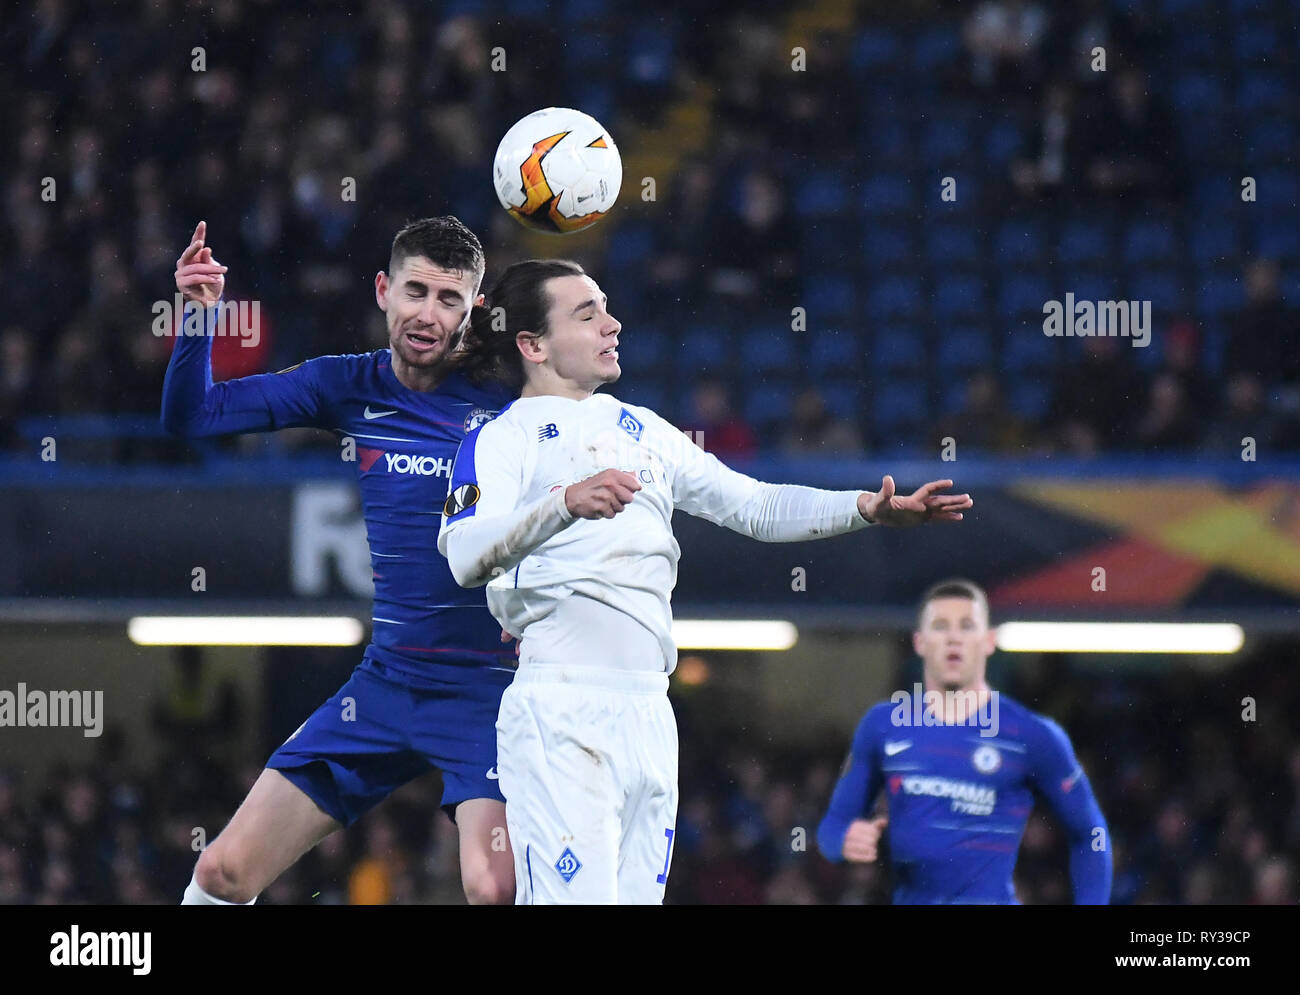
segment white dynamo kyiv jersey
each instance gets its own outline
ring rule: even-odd
[[[646,668],[671,672],[677,664],[669,599],[676,582],[680,549],[670,526],[675,508],[763,541],[798,541],[842,534],[870,524],[857,512],[858,491],[828,491],[794,485],[766,484],[730,469],[654,412],[599,393],[579,401],[559,396],[529,396],[512,401],[496,418],[469,433],[461,445],[453,469],[438,545],[462,587],[487,584],[487,605],[505,631],[528,642],[527,627],[552,615],[566,598],[577,593],[628,616],[656,638],[664,659],[646,661]],[[642,487],[623,511],[609,519],[573,519],[565,505],[565,488],[611,467],[634,474]],[[599,666],[599,658],[546,661]],[[534,646],[530,657],[546,662],[545,649]]]

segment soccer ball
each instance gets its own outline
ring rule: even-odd
[[[574,109],[550,107],[531,113],[512,126],[501,141],[494,159],[494,182],[498,198],[507,211],[525,226],[544,232],[559,234],[575,232],[593,225],[613,207],[621,186],[622,164],[619,151],[606,130],[592,117]]]

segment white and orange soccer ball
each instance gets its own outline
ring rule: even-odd
[[[501,141],[494,159],[494,183],[498,198],[507,211],[525,226],[544,232],[562,234],[583,230],[602,218],[613,206],[621,188],[622,164],[617,146],[602,125],[589,115],[573,109],[552,107],[532,112],[512,126]]]

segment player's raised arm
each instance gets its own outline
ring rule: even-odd
[[[849,754],[834,790],[826,814],[819,824],[817,835],[818,848],[828,860],[867,862],[873,861],[877,858],[879,840],[885,825],[885,819],[866,819],[872,804],[882,785],[882,779],[874,743],[869,713],[861,721],[855,733]]]
[[[885,476],[880,492],[834,491],[798,485],[764,483],[729,468],[713,455],[685,442],[676,463],[673,483],[674,505],[689,513],[764,542],[785,542],[824,538],[853,531],[870,525],[905,526],[934,521],[961,521],[963,511],[973,505],[969,495],[939,495],[935,493],[952,486],[952,480],[931,481],[908,497],[895,495],[893,477]],[[673,432],[671,426],[656,415],[664,430]]]
[[[199,222],[189,245],[177,260],[176,287],[185,301],[186,310],[202,308],[202,321],[193,329],[183,320],[176,330],[177,340],[166,372],[161,407],[161,424],[167,431],[184,436],[197,437],[298,426],[325,426],[325,407],[319,386],[320,360],[314,360],[279,374],[264,374],[213,384],[211,373],[211,341],[217,333],[227,268],[216,260],[207,241],[206,222]]]
[[[1061,823],[1067,835],[1070,873],[1075,904],[1109,904],[1113,875],[1113,862],[1109,829],[1098,805],[1086,774],[1077,760],[1067,735],[1059,725],[1049,719],[1040,719],[1039,735],[1030,750],[1031,780]]]

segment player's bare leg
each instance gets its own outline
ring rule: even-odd
[[[462,882],[468,902],[472,904],[513,904],[515,897],[515,884],[513,855],[506,826],[506,805],[493,799],[479,798],[461,802],[456,809],[456,822],[459,832],[459,845]]]
[[[211,897],[227,903],[247,904],[289,867],[325,837],[342,827],[339,822],[322,811],[311,798],[278,771],[269,768],[263,770],[229,824],[203,851],[195,868],[194,883]]]

